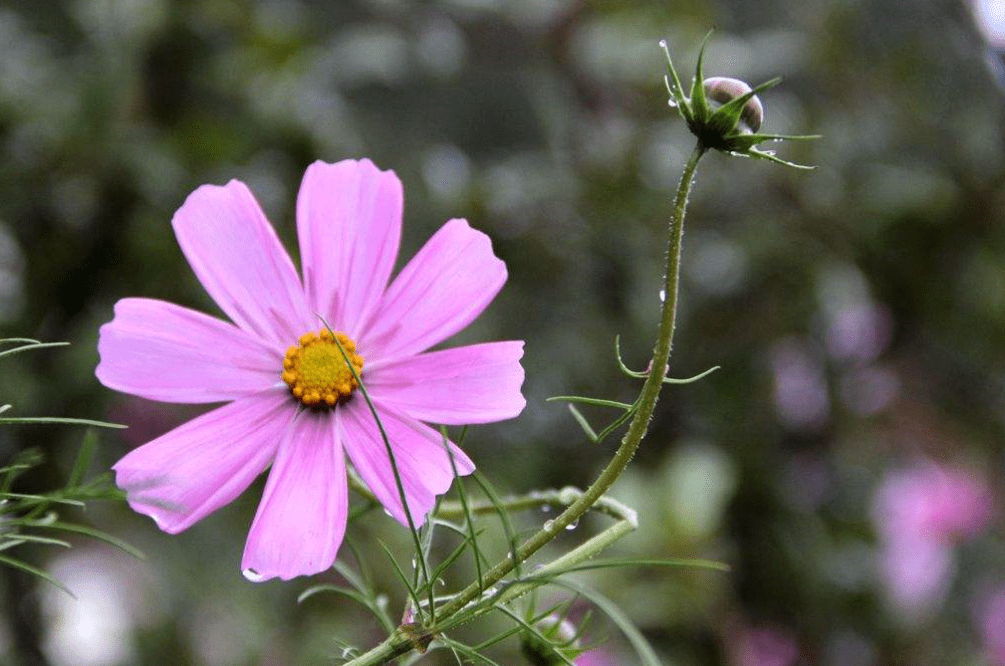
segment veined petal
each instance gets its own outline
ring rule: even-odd
[[[181,248],[202,285],[220,307],[239,327],[281,347],[288,345],[304,332],[307,326],[316,324],[307,307],[299,277],[290,259],[254,197],[241,181],[232,180],[225,186],[203,185],[193,192],[174,216],[172,223]]]
[[[286,391],[272,390],[246,397],[202,415],[132,451],[115,464],[116,484],[127,492],[127,501],[135,511],[152,517],[161,529],[170,533],[178,533],[234,499],[267,467],[293,418],[295,410]]]
[[[523,352],[523,341],[505,341],[466,346],[431,352],[382,363],[368,369],[365,384],[374,401],[422,421],[450,425],[485,423],[516,417],[526,405],[521,391],[525,373],[520,363]]]
[[[389,409],[377,407],[380,419],[391,445],[411,516],[416,526],[423,524],[426,515],[434,505],[436,496],[448,490],[454,478],[452,467],[440,433],[412,418]],[[338,409],[338,424],[343,434],[343,444],[355,468],[365,483],[392,516],[404,525],[408,524],[401,502],[386,446],[371,412],[363,400],[356,398]],[[458,474],[467,475],[474,471],[474,465],[463,451],[451,443],[451,449]]]
[[[345,160],[333,165],[318,161],[308,167],[303,179],[297,201],[297,222],[305,286],[309,303],[315,312],[323,315],[332,326],[355,338],[362,320],[378,303],[392,271],[400,243],[403,201],[402,185],[393,171],[381,171],[369,160]]]
[[[333,564],[346,529],[348,496],[344,455],[338,441],[333,414],[301,411],[278,451],[246,543],[242,566],[249,578],[264,580],[279,576],[284,580],[325,570]]]
[[[227,401],[261,391],[278,382],[282,366],[282,352],[231,324],[192,310],[159,300],[128,297],[116,302],[114,319],[100,328],[98,348],[101,359],[95,374],[106,387],[150,399],[179,403],[201,403]]]
[[[456,219],[448,222],[438,230],[392,282],[371,322],[358,338],[360,351],[371,361],[396,358],[420,352],[444,340],[469,324],[484,310],[504,284],[507,276],[505,264],[494,255],[488,235],[470,228],[466,220]]]

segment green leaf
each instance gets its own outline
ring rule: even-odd
[[[403,483],[392,447],[378,413],[361,378],[350,361],[346,353],[331,327],[323,317],[318,316],[331,335],[346,365],[354,377],[370,411],[374,418],[389,458],[402,510],[406,518],[416,552],[416,558],[428,587],[429,594],[430,612],[434,611],[433,596],[433,588],[429,581],[428,567],[419,534],[407,503],[407,499]]]
[[[628,403],[604,399],[581,396],[566,395],[547,397],[546,402],[553,402],[558,401],[616,408],[624,410],[632,409],[635,405]]]
[[[459,652],[466,657],[491,666],[501,666],[498,663],[477,651],[462,643],[441,635],[435,642],[441,644],[455,652]],[[459,663],[462,663],[458,658]]]
[[[388,633],[393,632],[395,628],[393,624],[379,609],[371,599],[355,590],[345,587],[329,584],[322,584],[313,586],[303,591],[297,598],[297,603],[299,604],[316,595],[322,593],[331,593],[343,596],[355,601],[364,607],[369,611],[377,618]]]
[[[37,525],[39,527],[76,533],[85,535],[93,539],[107,543],[130,555],[138,559],[145,560],[145,554],[141,551],[128,543],[116,537],[102,531],[82,525],[60,522],[54,522],[44,525]]]
[[[65,487],[69,489],[79,486],[82,482],[85,474],[92,464],[97,444],[97,433],[90,429],[85,432],[83,440],[68,478]]]
[[[25,338],[9,338],[4,340],[0,340],[0,344],[11,342],[26,343],[21,346],[6,350],[0,352],[0,358],[27,351],[47,348],[68,346],[69,342],[53,342],[45,343],[38,341]]]
[[[696,375],[688,378],[679,379],[679,378],[664,377],[663,384],[672,385],[683,385],[692,383],[700,380],[718,370],[721,369],[721,366],[714,366]]]
[[[503,508],[498,496],[491,484],[488,481],[478,470],[473,472],[472,477],[482,489],[495,509],[503,528],[504,533],[508,542],[510,549],[509,555],[515,563],[514,570],[518,576],[520,573],[520,561],[517,552],[518,548],[517,543],[517,538],[515,533],[507,511]]]
[[[703,61],[705,48],[714,30],[710,30],[703,39],[700,48],[697,61],[695,78],[692,83],[691,96],[691,105],[696,119],[702,122],[706,121],[711,112],[710,111],[704,91],[704,84]]]
[[[649,373],[642,371],[634,371],[628,368],[623,361],[620,350],[620,335],[616,335],[614,343],[615,347],[616,360],[619,367],[623,373],[630,377],[637,378],[646,378]]]
[[[631,568],[645,566],[688,567],[700,568],[724,572],[731,572],[731,567],[727,564],[718,561],[699,558],[642,559],[624,558],[608,558],[591,560],[566,569],[563,573],[609,568]]]
[[[569,403],[567,407],[574,419],[584,432],[589,440],[593,443],[598,443],[598,437],[586,418],[575,406],[576,405]]]
[[[61,424],[84,425],[117,429],[126,429],[126,425],[112,423],[94,420],[86,419],[55,417],[0,417],[0,424],[10,423],[11,424]]]
[[[404,572],[399,565],[388,547],[383,542],[378,541],[379,544],[389,558],[394,569],[400,580],[408,591],[418,617],[422,618],[424,614],[418,596],[416,589],[413,588]]]
[[[642,661],[643,666],[662,666],[652,647],[639,630],[616,604],[603,595],[590,588],[568,580],[553,580],[553,584],[578,593],[590,601],[608,616],[627,638],[635,651]]]
[[[75,599],[75,595],[62,583],[44,571],[18,560],[0,554],[0,564],[4,564],[26,572],[42,579],[56,587]]]
[[[473,550],[476,575],[480,590],[484,589],[483,575],[481,565],[482,555],[477,543],[477,534],[474,527],[472,514],[471,514],[463,481],[459,476],[455,458],[451,448],[446,428],[441,425],[441,432],[444,446],[447,452],[459,498],[470,536],[470,543]],[[434,578],[439,575],[434,573]]]

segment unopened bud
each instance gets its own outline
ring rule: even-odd
[[[745,82],[737,79],[725,77],[709,77],[704,80],[704,92],[709,99],[719,103],[724,104],[751,92],[752,88]],[[742,129],[750,133],[755,133],[760,129],[764,114],[762,104],[759,98],[754,94],[747,102],[741,111],[740,120],[743,125]]]

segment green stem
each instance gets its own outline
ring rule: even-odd
[[[676,192],[667,242],[662,314],[649,372],[641,390],[637,410],[618,450],[594,483],[563,511],[517,549],[515,561],[511,556],[499,562],[484,574],[482,584],[472,583],[437,611],[438,624],[442,627],[456,614],[482,595],[485,588],[496,584],[513,570],[517,562],[525,561],[588,511],[614,483],[631,460],[645,435],[666,375],[675,326],[683,229],[687,203],[698,162],[707,149],[699,142],[689,157]],[[416,637],[413,626],[399,629],[384,641],[366,653],[348,662],[345,666],[367,666],[384,663],[423,645]],[[422,630],[422,638],[428,640],[438,633],[439,627],[430,627]]]

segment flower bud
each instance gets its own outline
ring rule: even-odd
[[[745,82],[737,79],[725,77],[710,77],[705,79],[703,83],[706,96],[711,100],[721,104],[725,104],[752,91],[751,87]],[[744,125],[741,129],[747,133],[756,133],[760,128],[764,115],[762,103],[755,94],[745,104],[740,115],[740,121]]]
[[[734,155],[756,158],[795,168],[811,168],[776,157],[774,150],[760,150],[757,145],[766,141],[801,140],[819,138],[813,134],[796,136],[759,133],[765,115],[763,105],[756,95],[780,83],[779,77],[752,88],[747,82],[722,76],[705,78],[702,65],[705,43],[699,52],[695,73],[689,93],[684,90],[665,41],[659,42],[667,55],[668,74],[665,78],[670,105],[686,122],[690,131],[698,139],[698,147],[704,150],[715,150]]]

